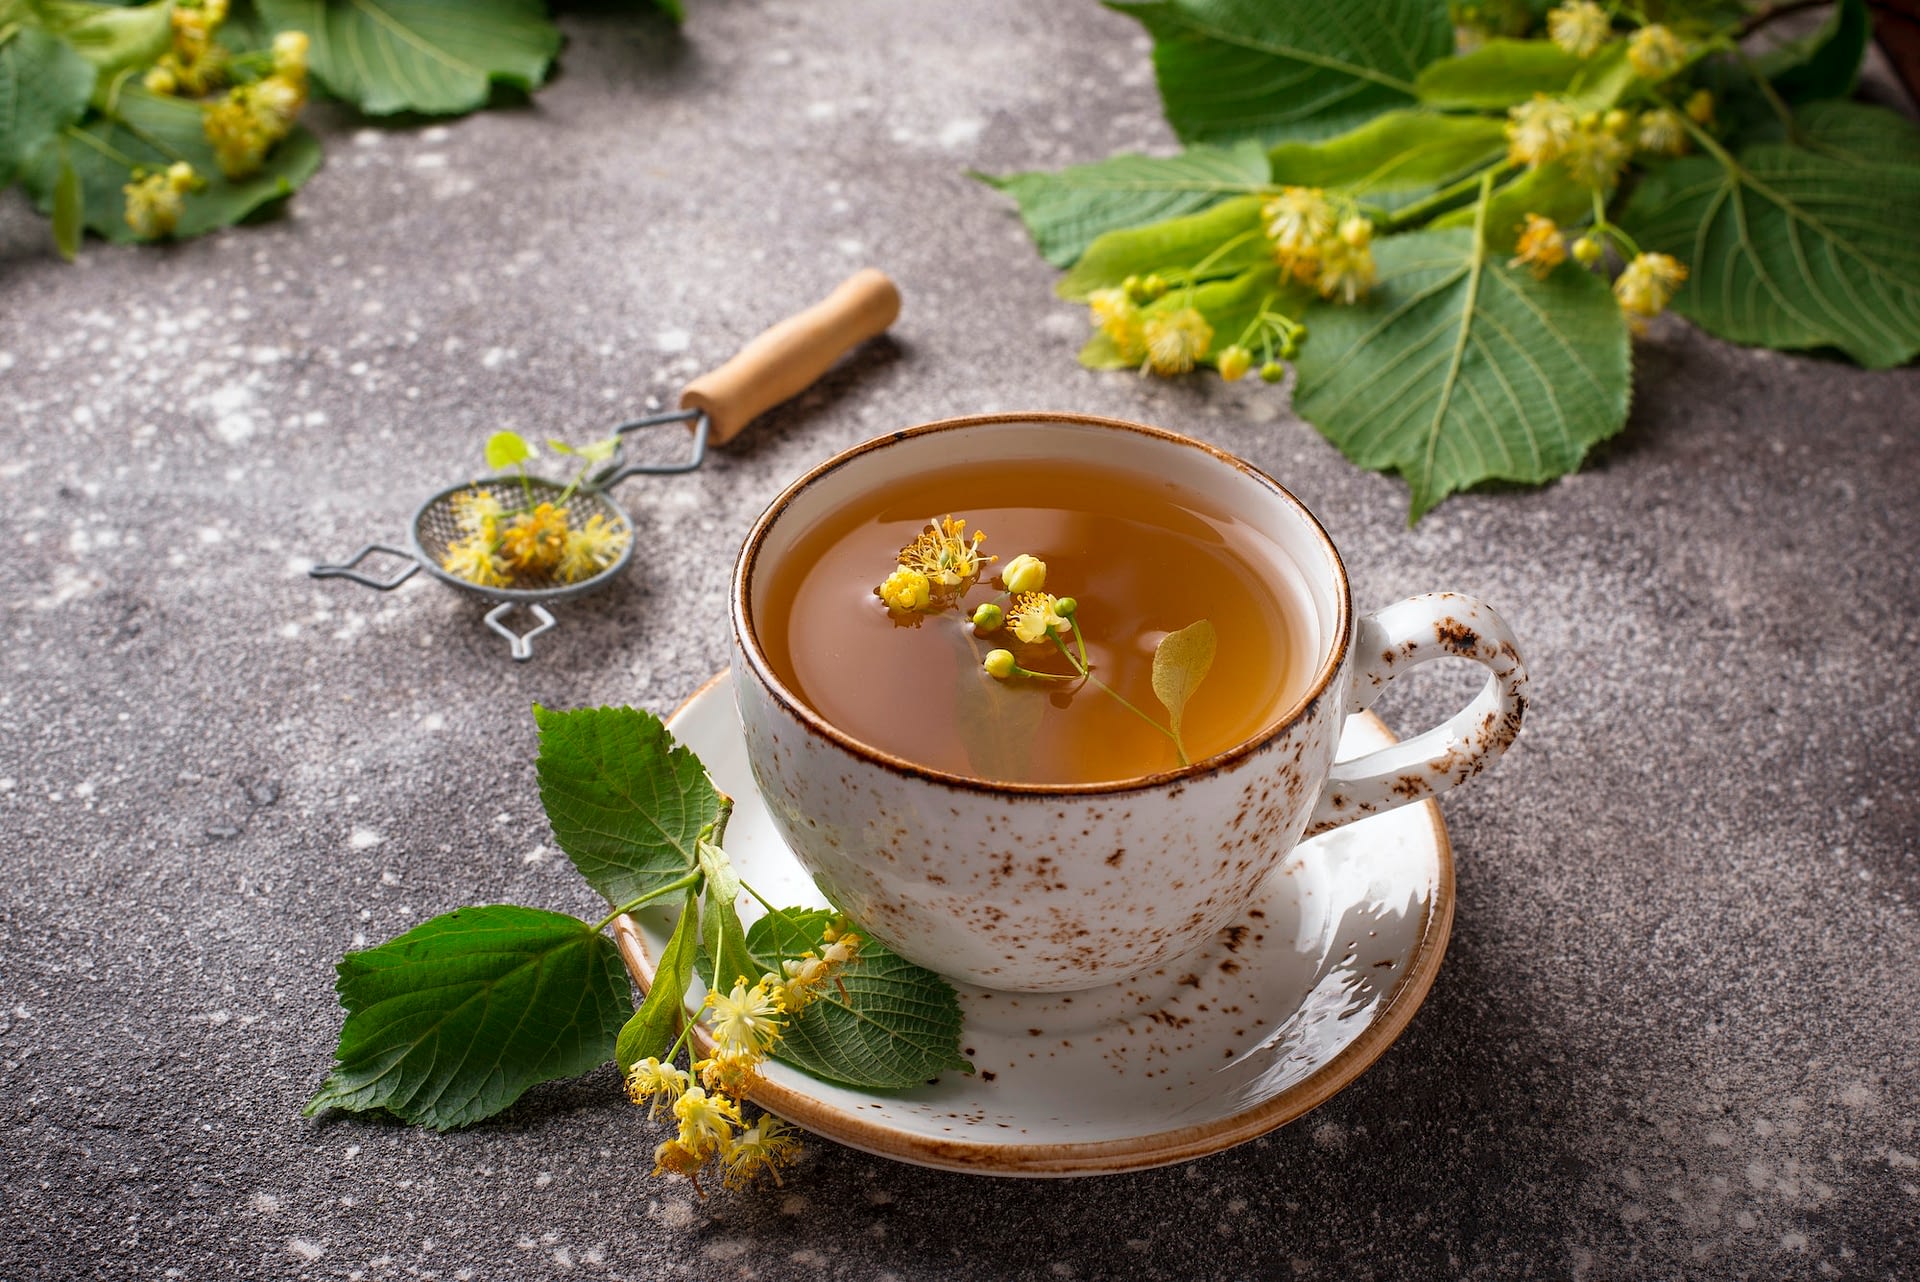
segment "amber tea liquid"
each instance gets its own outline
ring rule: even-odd
[[[1168,633],[1205,617],[1215,626],[1218,643],[1214,664],[1184,712],[1182,736],[1194,762],[1251,739],[1274,723],[1304,690],[1317,657],[1305,592],[1289,562],[1264,536],[1187,491],[1145,475],[1059,459],[1020,459],[943,468],[852,501],[815,525],[780,563],[760,568],[769,581],[755,624],[780,681],[829,722],[862,742],[922,766],[1002,782],[1077,783],[1125,780],[1179,765],[1173,742],[1095,685],[992,679],[980,666],[989,649],[1008,648],[1026,668],[1070,674],[1069,661],[1049,644],[1021,645],[1006,629],[978,638],[965,620],[977,603],[1006,603],[996,571],[1019,552],[1035,555],[1047,564],[1046,592],[1075,598],[1092,672],[1163,727],[1168,719],[1150,684],[1154,646]],[[933,519],[949,513],[988,533],[982,552],[999,556],[954,610],[928,614],[915,627],[898,624],[873,590],[895,566],[896,553]]]

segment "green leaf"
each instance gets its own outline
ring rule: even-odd
[[[1411,486],[1411,522],[1455,490],[1492,478],[1539,483],[1575,469],[1591,445],[1621,430],[1631,387],[1627,328],[1604,280],[1568,264],[1543,281],[1510,267],[1471,230],[1425,230],[1376,241],[1379,284],[1360,306],[1315,302],[1306,312],[1311,334],[1300,349],[1294,407],[1353,461],[1365,467],[1399,472]]]
[[[1628,41],[1615,40],[1590,56],[1569,86],[1566,95],[1576,109],[1582,111],[1605,111],[1617,105],[1639,82],[1628,56]],[[1694,59],[1702,55],[1696,50]]]
[[[499,471],[524,462],[533,457],[533,450],[527,441],[519,434],[509,431],[500,431],[492,434],[485,444],[485,457],[488,468]]]
[[[955,992],[946,979],[902,959],[863,932],[859,954],[799,1017],[791,1021],[774,1048],[774,1057],[822,1079],[862,1089],[894,1089],[919,1085],[948,1070],[972,1072],[972,1064],[959,1053],[962,1018]],[[835,914],[827,910],[789,909],[760,918],[748,932],[747,945],[771,965],[818,947],[821,929]]]
[[[742,892],[742,885],[724,851],[710,842],[701,841],[698,853],[700,866],[705,874],[705,891],[701,914],[702,938],[711,986],[717,989],[727,989],[737,980],[743,978],[750,984],[758,979],[762,969],[754,960],[735,904]]]
[[[1673,309],[1713,333],[1740,342],[1785,349],[1835,346],[1866,366],[1884,368],[1904,363],[1920,351],[1920,245],[1914,238],[1913,211],[1920,208],[1920,133],[1893,112],[1856,103],[1814,103],[1795,114],[1807,145],[1768,139],[1728,152],[1682,158],[1654,170],[1639,187],[1621,221],[1645,251],[1671,253],[1692,273],[1673,301]]]
[[[1142,310],[1150,314],[1191,305],[1203,313],[1215,332],[1202,362],[1211,364],[1221,350],[1237,341],[1263,310],[1270,308],[1291,317],[1297,315],[1307,294],[1300,286],[1282,286],[1276,268],[1268,262],[1228,279],[1209,282],[1190,292],[1176,289]],[[1079,354],[1080,363],[1091,369],[1124,369],[1139,363],[1123,360],[1106,334],[1096,332]],[[1259,342],[1253,344],[1256,357],[1262,352]]]
[[[620,905],[678,879],[699,866],[697,845],[703,831],[720,817],[724,805],[698,758],[687,748],[674,746],[670,733],[653,714],[630,708],[602,708],[557,712],[535,705],[540,741],[537,771],[542,801],[557,842],[581,873],[612,905]]]
[[[1565,91],[1586,63],[1547,41],[1493,38],[1470,53],[1437,61],[1423,68],[1415,81],[1419,100],[1431,106],[1452,109],[1503,109],[1530,99],[1535,93],[1556,94]]]
[[[30,0],[29,6],[45,30],[62,37],[99,72],[102,89],[117,72],[151,63],[171,47],[173,0],[156,0],[149,4],[129,6],[73,0]]]
[[[330,1106],[353,1111],[384,1109],[405,1120],[444,1131],[495,1115],[537,1083],[584,1073],[606,1062],[630,1007],[630,988],[613,942],[571,916],[512,905],[468,907],[439,916],[379,947],[348,953],[338,965],[338,992],[347,1013],[332,1072],[304,1110],[309,1117]]]
[[[1271,262],[1271,251],[1260,232],[1261,197],[1236,197],[1204,211],[1132,229],[1105,233],[1096,239],[1056,286],[1058,297],[1081,302],[1094,290],[1119,285],[1130,275],[1190,270],[1209,258],[1208,276],[1232,276],[1258,263]],[[1222,255],[1216,253],[1231,240],[1235,246]]]
[[[1454,38],[1444,5],[1425,0],[1164,0],[1130,3],[1109,0],[1109,7],[1139,20],[1155,38],[1154,60],[1166,115],[1179,138],[1188,143],[1320,138],[1341,133],[1388,109],[1412,105],[1419,69],[1451,52]]]
[[[1071,266],[1100,234],[1203,210],[1232,195],[1257,192],[1269,182],[1269,161],[1258,143],[1249,141],[1225,148],[1201,146],[1169,158],[1128,154],[1055,172],[1035,172],[996,177],[977,173],[973,176],[1013,196],[1043,258],[1059,267]]]
[[[321,146],[310,133],[298,127],[272,151],[262,172],[241,181],[225,180],[203,132],[200,107],[188,101],[154,95],[133,83],[119,89],[115,116],[98,115],[66,136],[66,154],[78,175],[84,194],[86,226],[110,240],[123,243],[137,240],[124,218],[124,186],[133,180],[134,167],[162,171],[176,159],[185,159],[206,182],[206,186],[187,195],[175,237],[183,239],[236,223],[295,191],[321,164]],[[52,209],[61,161],[58,148],[45,147],[28,163],[21,177],[42,210]]]
[[[1564,227],[1576,225],[1590,217],[1593,206],[1592,190],[1574,179],[1562,164],[1554,163],[1524,171],[1494,190],[1484,222],[1484,231],[1489,247],[1506,253],[1515,247],[1525,214],[1533,213],[1551,219]],[[1478,204],[1452,210],[1433,219],[1429,226],[1436,229],[1474,226],[1478,220]]]
[[[431,114],[461,114],[484,107],[495,82],[530,91],[542,85],[562,40],[547,18],[543,0],[258,0],[262,14],[273,28],[302,30],[312,38],[311,71],[331,92],[375,116],[407,111]]]
[[[637,1060],[662,1057],[678,1037],[686,992],[692,978],[699,942],[697,890],[689,890],[673,931],[663,951],[644,1002],[620,1030],[613,1055],[623,1079]]]
[[[0,41],[0,188],[11,183],[18,168],[64,129],[78,120],[86,109],[95,79],[94,67],[58,37],[29,26]]]
[[[684,5],[681,0],[654,0],[655,6],[667,15],[676,23],[684,23],[686,15]]]
[[[1171,730],[1177,744],[1181,739],[1181,725],[1186,705],[1211,668],[1216,653],[1217,641],[1215,629],[1209,620],[1203,619],[1166,635],[1155,648],[1152,666],[1152,686],[1156,697],[1168,711]]]
[[[83,236],[85,215],[84,192],[78,173],[63,155],[55,181],[51,205],[51,227],[56,249],[64,260],[72,263],[77,257]]]
[[[1872,20],[1865,0],[1838,0],[1820,28],[1802,38],[1784,44],[1757,57],[1756,64],[1783,97],[1796,103],[1849,97],[1855,88],[1871,32]]]
[[[1343,135],[1317,143],[1282,143],[1270,150],[1273,182],[1290,185],[1341,189],[1361,200],[1392,209],[1500,159],[1507,149],[1504,122],[1490,117],[1442,114],[1415,109],[1388,112]]]

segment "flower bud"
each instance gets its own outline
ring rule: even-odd
[[[1222,379],[1228,381],[1236,381],[1243,377],[1251,367],[1251,353],[1245,348],[1235,344],[1224,349],[1217,358],[1217,369]]]
[[[1063,618],[1072,618],[1077,610],[1077,599],[1072,597],[1060,597],[1055,600],[1054,607],[1054,613]]]
[[[1163,277],[1156,273],[1147,275],[1141,282],[1141,288],[1144,295],[1143,301],[1153,301],[1164,295],[1167,289],[1167,284]]]
[[[1015,557],[1002,569],[1000,577],[1008,592],[1016,594],[1039,591],[1044,587],[1046,576],[1046,567],[1044,562],[1028,554],[1022,554]]]
[[[989,652],[984,659],[983,666],[986,672],[995,679],[1004,680],[1013,674],[1016,665],[1014,657],[1010,651],[1003,649],[996,649]]]
[[[1281,362],[1270,360],[1262,365],[1259,375],[1263,382],[1270,384],[1279,383],[1284,377],[1285,369]]]
[[[970,617],[975,628],[984,632],[992,632],[1002,627],[1004,623],[1004,613],[1001,607],[990,602],[979,605]]]
[[[1592,235],[1584,235],[1575,241],[1571,250],[1573,258],[1583,267],[1591,267],[1602,257],[1603,247],[1600,241]]]

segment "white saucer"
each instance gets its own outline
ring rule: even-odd
[[[1251,1139],[1309,1112],[1361,1074],[1404,1029],[1430,987],[1444,952],[1454,907],[1453,861],[1439,808],[1430,800],[1360,821],[1303,844],[1254,892],[1242,917],[1202,949],[1160,971],[1107,988],[1072,994],[1009,994],[957,985],[965,1020],[962,1048],[977,1070],[901,1092],[868,1092],[827,1084],[780,1063],[769,1063],[753,1102],[817,1134],[874,1154],[932,1167],[1006,1176],[1058,1176],[1134,1170],[1200,1157]],[[825,905],[781,839],[756,792],[725,672],[698,690],[667,722],[676,737],[700,755],[717,786],[736,800],[725,846],[742,878],[778,905]],[[645,988],[673,918],[665,911],[616,922],[616,938],[638,983]],[[1383,723],[1369,714],[1352,720],[1340,746],[1343,759],[1395,741]],[[760,910],[744,896],[738,908],[749,922]]]

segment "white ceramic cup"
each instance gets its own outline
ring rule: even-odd
[[[1303,837],[1444,791],[1477,774],[1513,741],[1525,710],[1526,671],[1504,622],[1477,600],[1447,592],[1414,597],[1355,620],[1344,566],[1322,527],[1299,501],[1255,467],[1201,442],[1146,426],[1070,414],[1031,413],[954,419],[898,432],[852,447],[788,486],[755,524],[738,559],[732,584],[733,686],[755,779],[791,850],[830,900],[902,956],[957,980],[1009,991],[1063,991],[1105,985],[1159,965],[1207,941]],[[926,768],[863,743],[822,718],[782,683],[761,644],[755,621],[770,582],[798,539],[830,512],[903,479],[968,462],[1025,458],[1087,459],[1150,476],[1263,536],[1274,581],[1297,596],[1317,650],[1311,678],[1294,702],[1253,739],[1184,767],[1109,784],[992,783]],[[1337,765],[1333,757],[1345,718],[1368,707],[1394,675],[1444,655],[1467,658],[1490,669],[1486,685],[1457,715],[1399,744]]]

